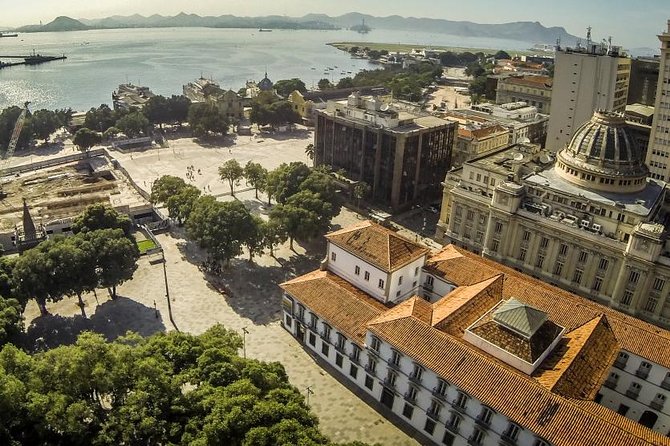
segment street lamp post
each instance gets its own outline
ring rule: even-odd
[[[314,393],[314,392],[311,387],[312,386],[307,386],[306,389],[306,403],[309,407],[309,403],[310,395],[313,395]]]
[[[244,327],[242,328],[243,338],[243,356],[245,360],[246,358],[246,335],[250,333],[249,332],[246,327]]]

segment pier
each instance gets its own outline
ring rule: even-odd
[[[64,60],[68,58],[64,54],[60,56],[48,56],[42,55],[34,52],[31,54],[26,56],[20,55],[0,55],[0,69],[13,66],[24,65],[36,65],[57,60]],[[22,62],[2,62],[2,59],[22,59]]]

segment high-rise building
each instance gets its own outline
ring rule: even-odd
[[[659,79],[657,86],[654,120],[653,121],[646,161],[651,173],[651,177],[667,181],[670,177],[670,20],[668,20],[668,31],[658,36],[661,43],[661,51],[659,73]]]
[[[314,146],[314,165],[329,165],[334,171],[343,170],[349,180],[366,182],[371,188],[369,196],[370,201],[393,210],[405,209],[415,202],[440,198],[441,192],[441,183],[450,167],[457,124],[420,112],[404,110],[385,103],[377,97],[366,97],[353,92],[346,101],[329,101],[325,110],[318,110]]]
[[[589,29],[586,46],[578,45],[574,48],[556,48],[555,67],[550,114],[546,146],[549,151],[556,152],[562,149],[570,140],[575,130],[584,123],[588,121],[596,110],[606,110],[624,113],[627,100],[631,61],[620,52],[620,48],[609,44],[597,44],[591,41]]]

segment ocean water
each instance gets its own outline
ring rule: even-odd
[[[183,85],[203,75],[216,81],[223,87],[237,91],[248,80],[261,80],[266,69],[271,81],[294,77],[301,78],[309,88],[326,76],[335,82],[341,77],[350,76],[360,70],[378,67],[365,60],[352,59],[345,53],[325,44],[340,41],[360,41],[425,45],[442,45],[483,48],[527,49],[531,43],[499,39],[468,38],[439,34],[377,30],[363,36],[351,31],[278,30],[263,33],[250,29],[169,28],[165,29],[131,29],[22,34],[17,38],[0,38],[0,55],[25,55],[34,50],[45,55],[66,55],[68,59],[35,66],[22,66],[0,69],[0,108],[32,101],[31,109],[68,107],[82,111],[104,103],[111,103],[111,93],[120,83],[129,82],[150,87],[155,93],[164,95],[181,94]],[[326,66],[335,68],[324,75]]]

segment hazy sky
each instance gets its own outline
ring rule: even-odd
[[[310,12],[324,13],[334,15],[355,11],[381,16],[394,15],[464,20],[482,23],[500,23],[512,21],[538,21],[547,26],[562,26],[574,35],[584,35],[586,26],[592,25],[597,39],[612,35],[615,42],[628,47],[659,47],[656,35],[667,28],[666,22],[670,17],[670,1],[666,0],[512,0],[410,0],[192,0],[188,2],[173,0],[0,0],[0,26],[15,26],[49,21],[59,15],[66,15],[76,18],[96,18],[116,14],[129,15],[134,13],[172,15],[182,12],[212,15],[232,14],[237,15],[262,15],[275,14],[297,16]]]

